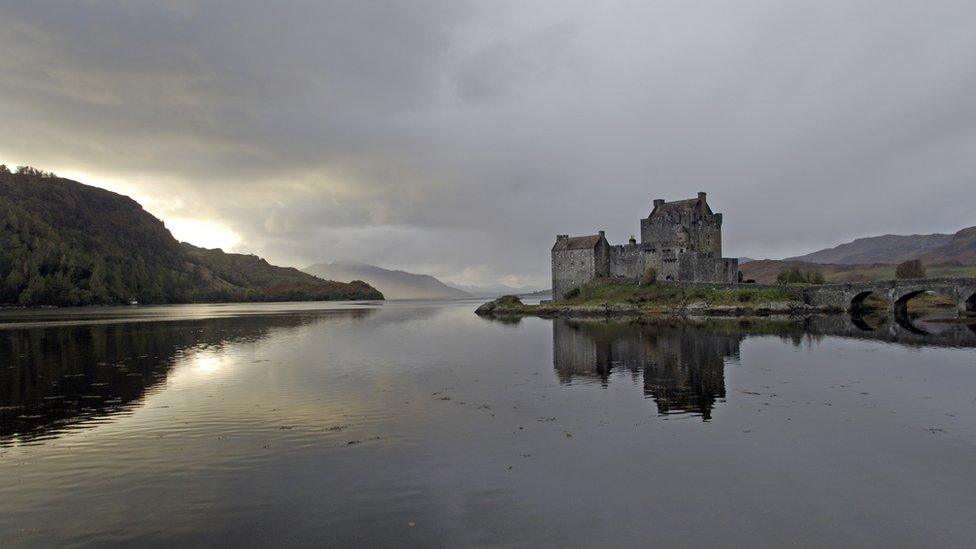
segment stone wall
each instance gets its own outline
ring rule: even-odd
[[[639,279],[646,269],[646,259],[647,255],[638,244],[628,244],[626,245],[617,245],[609,247],[608,276],[628,278],[636,280]]]
[[[551,265],[552,271],[553,299],[557,301],[564,298],[566,293],[573,289],[578,287],[597,276],[596,264],[597,260],[594,250],[590,249],[575,249],[556,252],[552,252]]]
[[[613,280],[638,281],[648,267],[653,267],[657,272],[657,279],[661,281],[679,281],[721,283],[735,283],[738,279],[738,259],[718,258],[708,253],[687,252],[683,254],[651,251],[649,247],[635,244],[612,246],[598,246],[594,249],[556,251],[552,253],[553,300],[560,300],[570,291],[597,277],[604,277]]]
[[[733,283],[738,281],[738,259],[716,257],[709,253],[702,253],[688,252],[678,255],[677,267],[678,275],[673,280]]]
[[[641,243],[653,247],[659,251],[673,251],[677,253],[684,251],[710,252],[717,257],[721,257],[722,253],[721,229],[722,225],[722,214],[704,215],[696,213],[687,213],[668,212],[641,220]]]

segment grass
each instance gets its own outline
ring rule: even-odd
[[[745,311],[763,309],[774,303],[786,303],[800,300],[799,292],[803,285],[790,285],[777,288],[752,288],[748,287],[726,288],[686,288],[660,284],[643,285],[611,284],[596,283],[582,286],[576,295],[553,304],[526,305],[513,296],[506,296],[486,305],[487,309],[482,309],[486,314],[501,315],[536,314],[540,315],[557,314],[572,310],[584,314],[592,312],[608,312],[612,308],[619,312],[623,310],[653,314],[674,312],[694,304],[702,304],[706,307],[730,307]]]
[[[873,266],[858,266],[847,269],[825,270],[824,275],[827,283],[886,280],[896,279],[895,273],[896,265],[877,265]],[[976,266],[933,266],[926,268],[926,278],[976,277]]]
[[[561,304],[598,306],[608,303],[626,303],[639,306],[648,305],[652,306],[673,307],[702,302],[710,306],[745,306],[764,303],[792,301],[799,299],[798,286],[786,286],[774,289],[758,288],[729,288],[725,289],[695,288],[686,288],[656,284],[640,286],[626,285],[589,284],[582,286],[577,297],[560,302]]]

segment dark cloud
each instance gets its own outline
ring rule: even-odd
[[[677,198],[707,190],[715,207],[726,213],[726,247],[729,255],[774,256],[799,253],[858,236],[888,232],[951,231],[973,223],[976,131],[976,59],[976,9],[967,2],[565,2],[238,2],[95,0],[72,2],[0,0],[0,82],[0,159],[121,181],[162,205],[153,210],[164,218],[210,218],[241,235],[239,247],[293,265],[347,258],[473,280],[545,281],[552,235],[605,230],[617,242],[636,232],[654,197]]]

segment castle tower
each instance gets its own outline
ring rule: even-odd
[[[689,252],[709,253],[716,257],[721,257],[722,251],[721,229],[722,223],[722,214],[713,213],[708,204],[706,192],[699,192],[697,198],[668,202],[661,199],[653,200],[654,207],[648,217],[641,220],[641,242],[657,250],[662,250],[678,254]]]

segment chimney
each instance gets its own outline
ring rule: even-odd
[[[568,235],[557,235],[556,238],[557,238],[557,242],[560,241],[567,239],[568,239]]]
[[[706,200],[706,193],[704,192],[698,192],[698,200],[702,202],[705,202]]]
[[[605,237],[605,231],[601,230],[597,232],[598,233],[600,237]]]
[[[636,245],[636,239],[634,235],[631,235],[629,240],[629,244],[632,245]]]
[[[654,208],[656,208],[663,205],[665,201],[663,200],[665,199],[655,199],[654,201],[653,199],[653,204]]]

